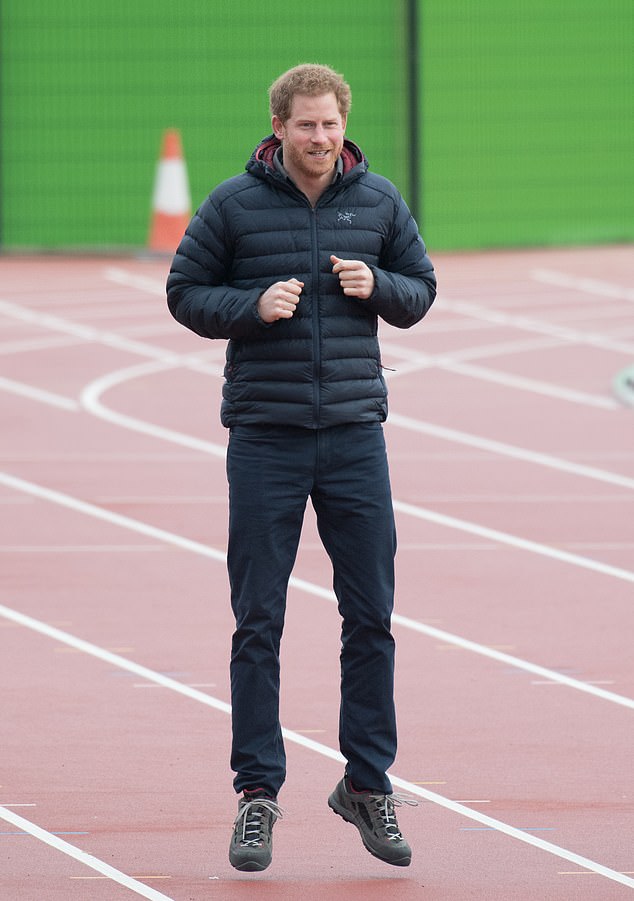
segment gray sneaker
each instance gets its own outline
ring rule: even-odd
[[[412,854],[411,848],[400,832],[395,813],[394,808],[403,804],[416,806],[419,802],[409,797],[393,794],[382,794],[369,791],[362,792],[350,791],[347,779],[342,779],[328,799],[329,807],[344,819],[356,826],[360,833],[364,846],[371,854],[385,862],[397,866],[409,866]]]
[[[282,817],[283,813],[276,801],[261,794],[253,796],[246,792],[238,804],[238,814],[234,822],[234,828],[229,851],[229,859],[232,866],[241,871],[262,871],[270,865],[272,858],[272,828],[277,819]]]

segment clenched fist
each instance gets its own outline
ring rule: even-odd
[[[266,323],[271,323],[280,319],[288,319],[293,316],[303,288],[305,284],[294,277],[284,282],[277,282],[270,286],[260,297],[257,304],[259,317]]]
[[[369,299],[374,289],[374,277],[372,272],[364,262],[353,260],[343,260],[331,254],[330,260],[333,264],[333,273],[338,274],[341,287],[345,295],[365,300]]]

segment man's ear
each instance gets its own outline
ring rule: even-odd
[[[284,126],[280,118],[274,115],[272,118],[272,126],[273,132],[278,139],[282,140],[284,133]]]

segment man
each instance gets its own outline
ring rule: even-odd
[[[288,581],[294,565],[306,503],[311,497],[321,538],[333,564],[334,586],[342,618],[340,748],[347,762],[343,778],[328,799],[329,807],[359,829],[365,848],[388,864],[409,865],[412,852],[399,830],[394,809],[402,800],[393,794],[387,772],[397,752],[393,690],[394,642],[390,629],[394,590],[395,529],[382,423],[388,414],[377,332],[378,317],[397,327],[408,328],[423,318],[435,298],[435,275],[414,221],[393,184],[370,171],[361,150],[344,136],[350,101],[349,85],[329,67],[309,64],[293,68],[276,80],[269,91],[273,133],[257,146],[243,173],[217,186],[194,216],[176,253],[167,283],[169,308],[176,319],[203,337],[228,339],[221,419],[230,432],[227,457],[229,504],[228,569],[236,624],[231,653],[232,741],[231,762],[240,799],[230,847],[230,862],[239,870],[264,870],[271,861],[271,830],[281,811],[276,800],[287,771],[279,717],[279,656]]]

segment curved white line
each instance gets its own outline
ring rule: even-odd
[[[163,361],[159,360],[140,364],[108,374],[92,382],[83,389],[80,396],[80,404],[90,413],[95,416],[118,426],[206,453],[225,459],[225,448],[207,441],[156,425],[144,420],[117,412],[105,406],[101,401],[101,395],[111,388],[127,381],[175,368],[180,365],[177,361],[171,360]]]
[[[171,368],[171,362],[159,362],[141,364],[111,373],[98,379],[86,387],[81,393],[81,403],[90,412],[112,423],[224,459],[226,454],[226,447],[112,411],[101,402],[101,395],[113,386],[134,378]],[[413,505],[394,499],[394,510],[413,517],[427,520],[446,527],[476,535],[503,544],[626,581],[634,583],[634,572],[606,564],[588,557],[568,552],[537,542]],[[597,470],[607,478],[601,480],[615,482],[621,485],[624,478]],[[407,425],[411,422],[408,418],[392,414],[390,418],[397,425]],[[634,480],[625,480],[628,486],[634,488]],[[418,423],[423,431],[426,425]],[[564,462],[552,459],[563,466]],[[578,467],[584,470],[591,469],[587,467]],[[488,446],[496,443],[487,441]]]
[[[222,373],[222,367],[203,363],[194,355],[184,356],[138,341],[134,341],[116,334],[80,324],[38,311],[0,300],[0,312],[13,318],[76,337],[87,342],[93,341],[153,359],[167,368],[183,367],[214,375]],[[630,488],[634,487],[633,479],[593,467],[583,466],[549,455],[540,453],[403,416],[396,413],[390,413],[388,423],[426,434],[430,434],[451,442],[479,448],[497,454],[593,479]],[[87,408],[102,418],[129,428],[159,437],[161,432],[170,432],[148,424],[142,425],[142,420],[113,413],[97,400],[108,387],[134,377],[135,366],[119,375],[115,373],[98,380],[85,388],[83,394],[88,397]],[[485,310],[470,304],[457,303],[456,307],[466,311]],[[181,435],[175,442],[189,446],[193,446]],[[561,337],[560,330],[555,329],[555,337]],[[122,270],[119,277],[128,277]],[[499,314],[507,321],[506,314]],[[171,432],[174,437],[181,433]],[[455,305],[449,301],[449,308]],[[197,445],[196,439],[190,440]]]

